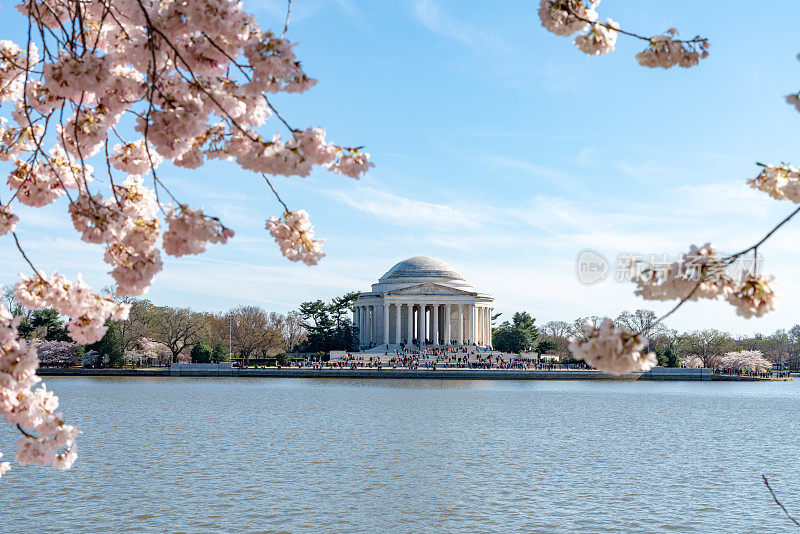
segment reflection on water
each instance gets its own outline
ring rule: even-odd
[[[800,382],[762,383],[619,382],[281,379],[51,378],[47,384],[59,394],[66,419],[82,426],[80,459],[73,470],[62,474],[36,468],[16,468],[0,480],[0,532],[49,531],[409,532],[432,531],[508,532],[745,532],[749,531],[794,532],[761,483],[759,474],[766,473],[789,509],[800,513],[797,425]],[[0,452],[13,453],[15,436],[5,429],[0,436]]]

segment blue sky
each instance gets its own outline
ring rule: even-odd
[[[289,206],[308,209],[328,255],[319,266],[311,268],[286,261],[263,228],[264,219],[281,211],[258,177],[226,162],[191,171],[164,166],[162,173],[180,199],[218,215],[238,233],[233,241],[199,257],[169,258],[147,297],[158,303],[215,311],[246,303],[285,313],[306,299],[327,298],[352,290],[365,290],[396,262],[414,255],[431,255],[449,262],[480,291],[495,295],[497,311],[528,310],[541,323],[590,315],[617,315],[621,310],[645,307],[662,313],[669,305],[638,300],[631,285],[608,280],[593,286],[580,285],[575,275],[575,257],[588,247],[611,259],[623,252],[678,254],[709,240],[726,252],[750,245],[793,207],[746,188],[745,180],[758,174],[754,162],[798,162],[795,146],[800,116],[782,97],[800,88],[799,46],[791,39],[800,4],[782,1],[765,11],[757,3],[743,2],[720,9],[707,3],[610,1],[600,5],[599,13],[641,33],[658,33],[674,25],[687,38],[701,33],[712,41],[711,56],[694,69],[650,70],[638,66],[633,57],[643,45],[620,37],[616,53],[601,57],[584,56],[567,40],[541,29],[534,0],[501,3],[430,0],[395,1],[295,0],[289,34],[307,73],[320,81],[305,95],[282,95],[274,100],[282,113],[297,127],[325,126],[329,139],[344,145],[364,145],[377,166],[360,182],[319,170],[308,178],[276,178],[276,185]],[[781,297],[778,310],[760,320],[739,319],[729,305],[711,302],[688,305],[667,323],[682,330],[716,327],[737,333],[768,332],[800,323],[798,223],[785,229],[761,251]],[[23,244],[38,267],[74,276],[79,271],[90,284],[100,287],[110,282],[100,248],[80,242],[60,202],[46,209],[26,210],[19,230]],[[263,27],[282,28],[286,2],[244,1]],[[1,250],[0,279],[11,282],[25,266],[8,237]],[[1,22],[3,37],[21,42],[22,19],[8,6]]]

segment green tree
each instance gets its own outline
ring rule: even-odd
[[[536,348],[536,352],[540,355],[549,352],[557,352],[559,347],[555,342],[547,340],[543,340],[538,342]]]
[[[694,355],[698,356],[702,360],[704,367],[708,367],[712,368],[725,353],[733,350],[736,346],[735,342],[728,333],[723,332],[713,329],[707,329],[682,335],[678,342],[677,347],[683,357]]]
[[[530,333],[528,330],[510,325],[508,322],[504,322],[500,327],[495,330],[492,342],[495,349],[503,352],[519,354],[524,351],[532,345]]]
[[[209,343],[204,339],[200,339],[193,347],[190,353],[192,363],[201,363],[199,364],[211,363],[213,354]]]
[[[354,303],[361,294],[357,292],[353,292],[334,298],[329,305],[321,300],[305,302],[301,304],[298,311],[302,319],[302,326],[307,332],[307,340],[300,346],[300,350],[307,352],[328,352],[332,350],[352,350],[357,344],[358,331],[349,318],[350,312],[352,312]]]
[[[680,358],[677,352],[673,346],[668,346],[664,347],[655,347],[655,353],[659,366],[666,367],[679,367],[680,362]]]
[[[35,330],[35,328],[26,317],[23,317],[18,327],[18,331],[21,337],[27,339],[31,339]]]
[[[535,325],[535,320],[528,312],[516,312],[512,317],[512,322],[514,327],[528,332],[530,338],[530,342],[529,346],[532,346],[534,342],[538,339],[539,335],[538,329]]]
[[[303,319],[303,326],[308,332],[308,338],[306,342],[306,351],[330,350],[331,338],[335,329],[335,322],[330,313],[330,308],[323,300],[318,300],[301,303],[299,312]]]
[[[517,354],[533,348],[539,335],[538,329],[535,325],[535,320],[531,315],[526,312],[516,312],[512,317],[512,322],[505,321],[499,327],[494,329],[492,335],[492,345],[495,349],[505,352],[513,353]]]
[[[47,341],[72,341],[63,323],[60,319],[59,314],[55,309],[51,308],[33,310],[29,323],[31,328],[34,330],[41,327],[45,329],[44,339]]]
[[[124,360],[124,348],[121,329],[118,322],[109,322],[108,329],[102,339],[97,342],[87,346],[87,349],[96,351],[101,356],[109,356],[109,367],[122,367]]]
[[[674,368],[679,367],[680,363],[680,358],[677,351],[671,346],[665,349],[665,366]]]
[[[284,352],[279,352],[275,357],[278,364],[282,366],[287,366],[290,361],[290,355]]]
[[[216,363],[229,361],[229,353],[228,348],[222,341],[218,341],[214,347],[212,353],[212,361]]]

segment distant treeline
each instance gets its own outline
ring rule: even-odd
[[[221,313],[200,312],[187,308],[155,305],[147,299],[129,298],[119,299],[131,304],[129,320],[108,323],[108,331],[101,341],[84,347],[73,342],[65,326],[67,318],[61,317],[55,309],[29,310],[14,298],[13,289],[8,288],[3,295],[4,304],[15,317],[20,317],[19,331],[23,337],[38,343],[40,358],[45,365],[73,366],[81,364],[94,367],[116,367],[124,365],[162,365],[182,361],[208,362],[226,361],[230,358],[242,359],[246,365],[253,360],[277,359],[285,362],[291,352],[326,352],[332,350],[352,350],[358,337],[350,319],[353,303],[360,293],[349,293],[328,303],[319,300],[301,304],[299,310],[285,314],[269,312],[258,306],[240,306]],[[113,288],[106,288],[106,293],[113,294]]]

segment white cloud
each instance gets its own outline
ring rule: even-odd
[[[456,41],[475,51],[485,51],[489,49],[496,51],[509,52],[509,47],[496,37],[463,21],[458,20],[441,10],[439,6],[432,0],[415,0],[414,5],[414,14],[418,21],[431,31],[442,36]]]
[[[350,207],[402,226],[413,224],[417,226],[422,225],[433,228],[452,227],[472,227],[477,226],[478,222],[469,217],[463,210],[442,204],[420,201],[395,195],[366,186],[349,188],[347,192],[339,191],[329,191],[328,194]]]

